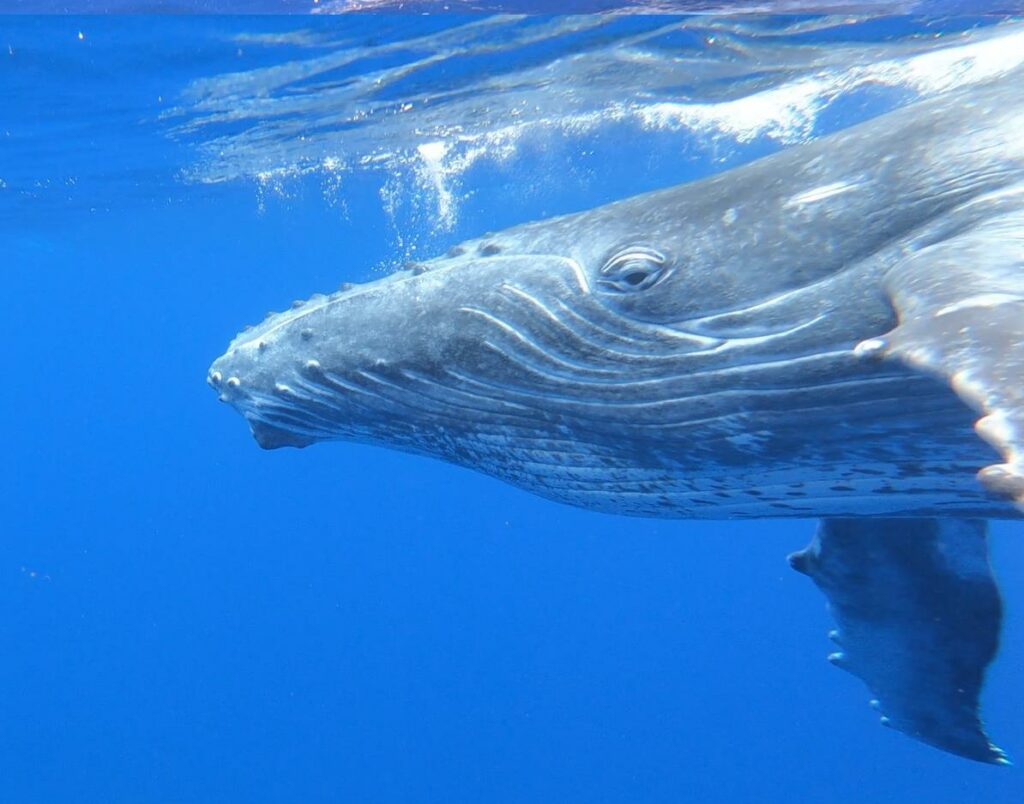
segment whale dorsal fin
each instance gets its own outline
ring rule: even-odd
[[[982,469],[978,477],[989,493],[1013,501],[1024,511],[1024,209],[1000,214],[955,236],[916,251],[900,261],[887,273],[885,285],[899,318],[898,326],[885,336],[859,344],[858,352],[902,360],[905,364],[945,379],[965,402],[982,414],[975,427],[977,433],[999,451],[1004,461]]]
[[[988,563],[985,521],[980,520],[859,518],[824,520],[809,548],[789,556],[791,566],[810,577],[828,598],[829,608],[839,627],[830,635],[839,645],[829,661],[859,677],[868,687],[883,723],[933,746],[981,762],[1008,764],[1005,754],[988,740],[979,717],[979,699],[985,672],[997,651],[1002,612],[1001,600]]]

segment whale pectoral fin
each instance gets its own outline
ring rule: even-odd
[[[965,402],[982,414],[974,429],[1001,454],[1004,462],[981,469],[978,477],[989,493],[1013,501],[1024,511],[1024,210],[997,216],[956,236],[916,252],[895,265],[886,276],[886,286],[899,317],[899,325],[884,337],[860,344],[858,351],[899,359],[907,365],[944,378]]]
[[[978,519],[824,519],[810,546],[788,557],[792,567],[809,576],[826,596],[839,629],[830,634],[840,647],[828,660],[859,677],[867,685],[884,724],[940,749],[974,760],[996,764],[1008,764],[1005,754],[988,740],[979,717],[979,697],[986,669],[997,651],[1002,612],[1001,599],[987,559],[986,523]]]

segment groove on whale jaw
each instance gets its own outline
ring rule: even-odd
[[[213,370],[208,374],[207,383],[217,391],[221,402],[234,404],[241,410],[250,426],[250,430],[254,439],[261,448],[271,450],[286,447],[302,448],[315,443],[316,439],[301,435],[286,427],[275,426],[262,420],[259,416],[245,414],[245,406],[239,402],[245,398],[245,391],[241,390],[241,379],[233,376],[224,381],[221,371]]]

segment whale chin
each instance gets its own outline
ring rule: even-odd
[[[317,439],[303,435],[287,429],[277,427],[258,420],[250,422],[251,432],[258,445],[265,450],[271,450],[285,447],[302,448],[316,443]]]

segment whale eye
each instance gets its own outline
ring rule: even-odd
[[[618,251],[609,258],[602,268],[598,285],[607,290],[618,292],[634,292],[648,289],[658,283],[668,272],[668,265],[665,256],[656,250],[644,247],[632,247]]]

